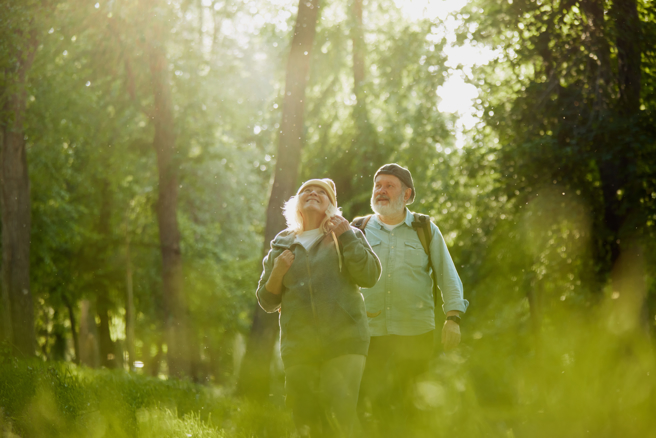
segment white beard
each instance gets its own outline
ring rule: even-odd
[[[371,202],[371,206],[372,210],[381,216],[392,216],[401,212],[405,209],[405,203],[403,199],[403,193],[395,199],[390,199],[387,205],[382,205],[375,201],[375,195],[372,195]]]

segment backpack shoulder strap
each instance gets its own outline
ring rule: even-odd
[[[429,266],[431,270],[432,288],[434,304],[437,310],[438,305],[438,288],[435,270],[432,269],[432,260],[430,252],[430,245],[433,236],[432,233],[431,221],[430,216],[417,213],[413,213],[414,219],[412,225],[417,233],[425,252],[428,256]]]
[[[364,233],[366,226],[372,215],[365,215],[367,216],[358,217],[354,219],[351,223],[352,226],[359,229]]]
[[[417,213],[413,213],[414,217],[414,221],[412,223],[413,227],[417,233],[425,253],[429,256],[430,261],[430,244],[432,240],[432,234],[431,221],[430,216]]]

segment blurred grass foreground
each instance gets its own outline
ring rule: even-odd
[[[411,425],[407,436],[434,437],[656,437],[656,360],[650,340],[623,320],[625,316],[606,311],[605,317],[589,318],[565,313],[537,339],[532,336],[519,336],[510,329],[483,337],[474,333],[474,341],[455,352],[436,356],[430,373],[415,386],[414,403],[421,413]],[[115,370],[92,370],[70,364],[18,360],[4,356],[0,368],[1,431],[3,437],[275,437],[294,436],[290,413],[270,403],[258,404],[238,399],[219,389],[174,379],[166,381]],[[522,343],[536,343],[528,350]]]
[[[1,408],[0,429],[3,437],[188,437],[215,437],[288,436],[291,423],[289,415],[273,406],[262,409],[252,404],[237,401],[223,395],[221,391],[184,381],[172,379],[168,381],[116,371],[86,369],[63,363],[47,364],[37,361],[23,362],[3,357],[0,367],[0,404]]]

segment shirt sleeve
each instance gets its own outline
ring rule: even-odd
[[[382,270],[380,262],[360,230],[351,226],[351,230],[347,231],[340,235],[339,240],[343,248],[343,255],[344,263],[350,276],[359,287],[370,288],[374,286],[380,277]]]
[[[273,264],[275,259],[274,250],[270,249],[267,255],[263,260],[263,269],[256,292],[257,299],[259,304],[265,312],[270,313],[278,311],[281,306],[282,294],[273,294],[266,289],[266,284],[271,274],[273,268]]]
[[[463,296],[463,286],[447,247],[442,234],[437,226],[431,222],[432,236],[430,247],[432,267],[439,287],[441,291],[443,303],[443,311],[446,313],[450,311],[455,310],[465,313],[468,307],[469,303]]]

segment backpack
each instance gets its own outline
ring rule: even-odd
[[[430,252],[430,245],[433,236],[432,234],[431,221],[430,216],[418,213],[413,213],[414,219],[412,226],[417,233],[423,248],[429,259],[429,266],[431,270],[431,277],[433,286],[432,289],[435,308],[437,308],[438,303],[437,299],[438,293],[438,287],[436,279],[436,274],[432,264],[432,260]],[[367,215],[365,216],[355,218],[351,223],[351,225],[361,230],[364,235],[365,233],[365,228],[372,215]]]

